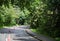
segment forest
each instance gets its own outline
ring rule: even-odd
[[[38,32],[38,33],[46,35],[56,39],[58,41],[60,41],[60,0],[0,0],[0,28],[2,28],[4,26],[10,26],[11,25],[12,26],[17,24],[21,25],[25,25],[29,24],[31,28],[32,29],[36,31],[34,32]]]

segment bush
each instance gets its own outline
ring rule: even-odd
[[[48,34],[49,36],[51,36],[51,37],[60,37],[60,33],[59,33],[60,31],[59,29],[60,29],[60,26],[58,26],[60,23],[57,22],[60,22],[59,19],[60,19],[59,15],[60,16],[60,14],[59,14],[59,9],[60,7],[59,7],[59,0],[56,1],[56,0],[45,0],[45,1],[44,0],[37,1],[37,4],[36,1],[35,2],[36,4],[35,5],[33,5],[34,6],[34,9],[32,13],[33,16],[32,16],[32,19],[31,19],[31,27],[39,30],[38,30],[40,33],[43,33],[43,34]],[[58,5],[58,6],[57,5]],[[57,11],[56,11],[57,10]],[[57,25],[58,24],[58,25]],[[57,25],[57,26],[56,25]]]
[[[10,4],[9,3],[9,7],[8,7],[4,5],[1,6],[0,11],[0,25],[4,26],[5,25],[15,25],[16,24],[16,20],[15,19],[19,17],[17,13],[16,15],[16,12],[12,5]]]

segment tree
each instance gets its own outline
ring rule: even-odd
[[[60,20],[59,22],[60,17],[58,16],[60,16],[59,11],[60,13],[60,9],[58,8],[60,8],[59,3],[60,5],[59,1],[60,2],[59,0],[38,0],[34,2],[35,6],[33,4],[34,8],[33,6],[34,10],[34,12],[32,12],[33,16],[32,17],[31,23],[31,27],[38,29],[38,31],[40,31],[42,33],[48,34],[50,36],[54,37],[59,36],[60,29],[59,31],[60,27],[59,24]],[[38,8],[40,9],[35,9]],[[35,3],[36,3],[36,4],[35,5]],[[34,14],[33,15],[33,13],[34,13]],[[38,15],[38,16],[37,17],[37,15]],[[36,18],[35,19],[35,17],[36,17]],[[57,27],[58,27],[58,28],[57,29]]]

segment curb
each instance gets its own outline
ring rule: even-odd
[[[26,32],[28,34],[36,39],[40,41],[55,41],[55,40],[49,37],[44,36],[42,35],[38,35],[30,30],[31,29],[27,29]]]
[[[41,39],[37,37],[38,36],[29,30],[26,30],[27,34],[28,34],[36,39],[40,41],[43,41]]]

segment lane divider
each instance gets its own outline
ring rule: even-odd
[[[6,39],[6,41],[11,41],[11,40],[10,33]]]

